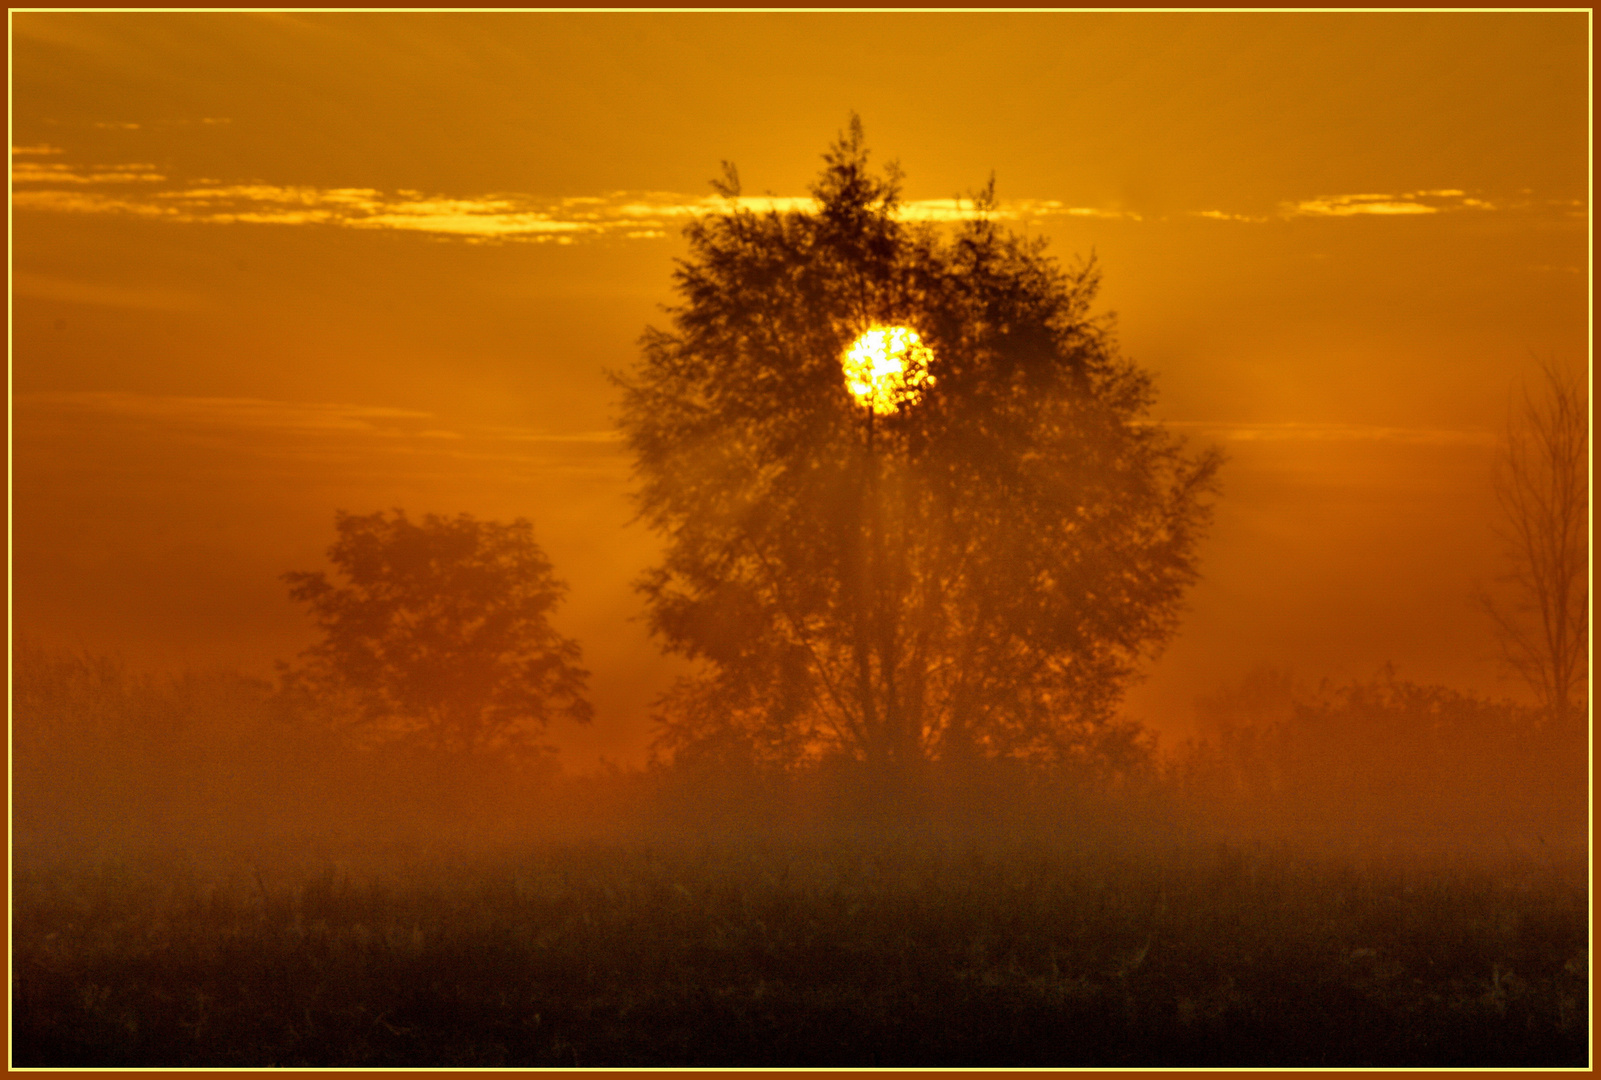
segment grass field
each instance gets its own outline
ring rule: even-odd
[[[570,844],[517,856],[299,869],[104,864],[92,869],[18,871],[14,915],[14,1064],[20,1066],[1584,1066],[1588,1060],[1587,883],[1583,871],[1536,860],[1498,866],[1299,857],[1278,849],[1209,847],[1136,856],[1020,843],[933,843],[885,836],[837,841]]]

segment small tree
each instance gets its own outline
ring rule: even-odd
[[[344,581],[335,585],[322,571],[286,573],[292,599],[307,604],[324,638],[304,652],[302,666],[285,672],[286,688],[305,697],[343,704],[355,715],[368,743],[403,743],[446,755],[529,749],[529,740],[559,716],[583,723],[591,718],[578,644],[552,629],[547,617],[567,592],[524,520],[502,523],[429,515],[416,524],[398,509],[391,515],[336,515],[337,540],[327,553]]]
[[[1494,622],[1507,664],[1528,683],[1549,715],[1559,715],[1574,706],[1574,695],[1583,693],[1588,681],[1588,400],[1576,377],[1548,364],[1543,368],[1543,392],[1537,399],[1524,391],[1521,410],[1509,423],[1495,488],[1501,516],[1497,527],[1511,571],[1502,579],[1512,586],[1514,597],[1509,603],[1484,595],[1481,602]]]
[[[1108,324],[1088,313],[1098,284],[1093,263],[1064,271],[1036,243],[995,225],[993,187],[976,198],[977,215],[952,237],[901,220],[897,169],[874,176],[855,120],[812,189],[816,211],[755,214],[734,203],[685,227],[691,255],[678,268],[671,330],[647,330],[641,364],[625,377],[621,426],[636,457],[641,513],[666,539],[665,560],[642,581],[652,628],[670,649],[705,662],[702,676],[684,681],[663,703],[661,747],[680,755],[703,748],[777,766],[841,755],[893,773],[926,761],[1007,758],[1062,762],[1103,756],[1122,744],[1111,714],[1135,667],[1174,631],[1181,594],[1196,577],[1194,557],[1218,457],[1192,454],[1145,415],[1154,395],[1149,377],[1119,356]],[[738,195],[734,170],[718,190]]]

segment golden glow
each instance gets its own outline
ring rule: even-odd
[[[933,354],[915,331],[903,326],[875,326],[862,333],[847,351],[842,361],[847,387],[858,402],[877,414],[889,413],[903,403],[915,401],[934,380],[927,370]]]
[[[996,224],[1048,240],[1064,267],[1098,249],[1106,278],[1092,315],[1119,309],[1128,359],[1157,376],[1153,415],[1200,447],[1222,441],[1231,459],[1183,629],[1122,708],[1183,742],[1198,698],[1258,665],[1308,674],[1376,672],[1388,660],[1417,681],[1504,695],[1489,617],[1465,617],[1460,598],[1504,571],[1494,533],[1493,444],[1534,355],[1581,364],[1589,355],[1589,13],[1474,12],[1411,21],[1389,12],[1248,16],[1127,13],[754,13],[687,29],[674,14],[429,15],[311,10],[290,17],[228,12],[178,19],[44,6],[13,15],[15,627],[125,659],[130,670],[231,667],[266,676],[312,640],[276,575],[320,563],[335,508],[528,518],[571,593],[556,621],[582,643],[600,723],[547,733],[573,770],[648,761],[652,702],[680,676],[683,658],[658,656],[629,582],[661,553],[647,529],[605,527],[635,515],[628,448],[603,440],[619,391],[603,374],[638,362],[637,336],[668,301],[680,226],[731,206],[703,182],[729,157],[745,180],[739,211],[815,210],[807,188],[850,105],[865,121],[871,174],[896,155],[908,166],[901,219],[956,227],[979,213],[967,192],[997,171]],[[871,324],[937,332],[914,311],[873,305],[821,345],[822,406],[841,410],[840,452],[862,449],[870,416],[888,500],[909,460],[890,394],[880,417],[844,391],[844,353]],[[946,76],[919,95],[878,74],[889,37],[899,66]],[[937,380],[913,411],[961,391],[954,370],[930,365]],[[717,109],[704,108],[708,81],[742,87]],[[292,68],[300,93],[270,94]],[[938,366],[959,359],[938,335]]]

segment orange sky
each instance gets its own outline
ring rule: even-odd
[[[592,731],[554,734],[571,764],[643,758],[646,706],[675,670],[644,636],[630,582],[654,557],[652,537],[629,522],[628,462],[610,429],[615,397],[603,373],[631,365],[638,337],[666,300],[681,221],[709,205],[707,179],[732,159],[754,198],[801,199],[828,142],[859,111],[877,160],[900,159],[912,215],[940,219],[995,170],[1004,215],[1066,256],[1095,251],[1127,353],[1159,378],[1158,417],[1229,452],[1216,522],[1182,633],[1129,699],[1132,715],[1181,734],[1194,696],[1268,662],[1312,678],[1366,676],[1391,661],[1403,677],[1517,694],[1493,667],[1494,641],[1469,594],[1498,571],[1489,493],[1495,438],[1512,394],[1544,361],[1588,365],[1588,14],[15,14],[12,19],[14,515],[13,614],[18,630],[123,655],[140,666],[221,664],[265,674],[312,637],[277,575],[321,566],[336,509],[526,516],[573,592],[557,621],[584,644],[598,714]]]

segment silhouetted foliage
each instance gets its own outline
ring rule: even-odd
[[[1583,389],[1574,377],[1548,365],[1543,369],[1544,391],[1537,399],[1525,393],[1519,414],[1509,423],[1496,489],[1501,515],[1498,530],[1510,569],[1505,579],[1512,587],[1516,599],[1504,603],[1486,594],[1480,599],[1496,626],[1506,662],[1530,685],[1547,711],[1556,716],[1567,714],[1587,685],[1588,635],[1588,438],[1589,414]]]
[[[584,722],[591,718],[578,644],[553,630],[547,618],[566,592],[525,520],[502,523],[428,515],[416,524],[398,511],[361,516],[341,512],[336,518],[337,540],[327,553],[345,581],[335,585],[322,571],[286,573],[292,598],[307,604],[324,638],[302,654],[303,664],[285,671],[285,697],[309,699],[356,717],[365,739],[374,744],[401,742],[432,752],[453,755],[533,748],[530,741],[558,717]]]
[[[1387,671],[1372,680],[1304,687],[1286,673],[1264,668],[1196,704],[1203,734],[1176,755],[1172,779],[1210,822],[1238,835],[1336,843],[1408,844],[1417,847],[1480,849],[1504,846],[1582,849],[1586,828],[1587,767],[1586,734],[1580,725],[1554,721],[1542,710],[1437,686],[1402,681]]]
[[[302,808],[325,805],[329,787],[315,784],[323,768],[338,770],[337,747],[314,732],[294,729],[269,704],[269,683],[224,671],[160,675],[132,671],[115,659],[21,640],[12,652],[13,852],[18,865],[112,857],[149,846],[209,843],[248,829],[254,841],[295,828]]]
[[[624,378],[621,426],[636,457],[641,515],[666,538],[665,560],[642,580],[651,628],[671,650],[705,662],[702,676],[684,681],[662,702],[659,748],[681,755],[743,759],[778,767],[840,755],[892,773],[926,762],[1006,757],[1047,763],[1096,756],[1134,746],[1111,714],[1136,665],[1174,632],[1182,591],[1196,579],[1195,551],[1219,457],[1191,453],[1145,415],[1155,395],[1149,377],[1119,355],[1108,320],[1090,316],[1099,276],[1092,261],[1064,270],[1039,241],[1018,237],[995,224],[993,185],[974,199],[975,216],[951,234],[901,221],[897,169],[870,175],[859,122],[853,121],[812,189],[817,210],[756,213],[739,205],[736,172],[717,185],[729,205],[686,226],[691,255],[678,266],[670,329],[645,332],[642,362]],[[840,357],[871,326],[910,326],[932,351],[933,386],[875,418],[848,393]]]

